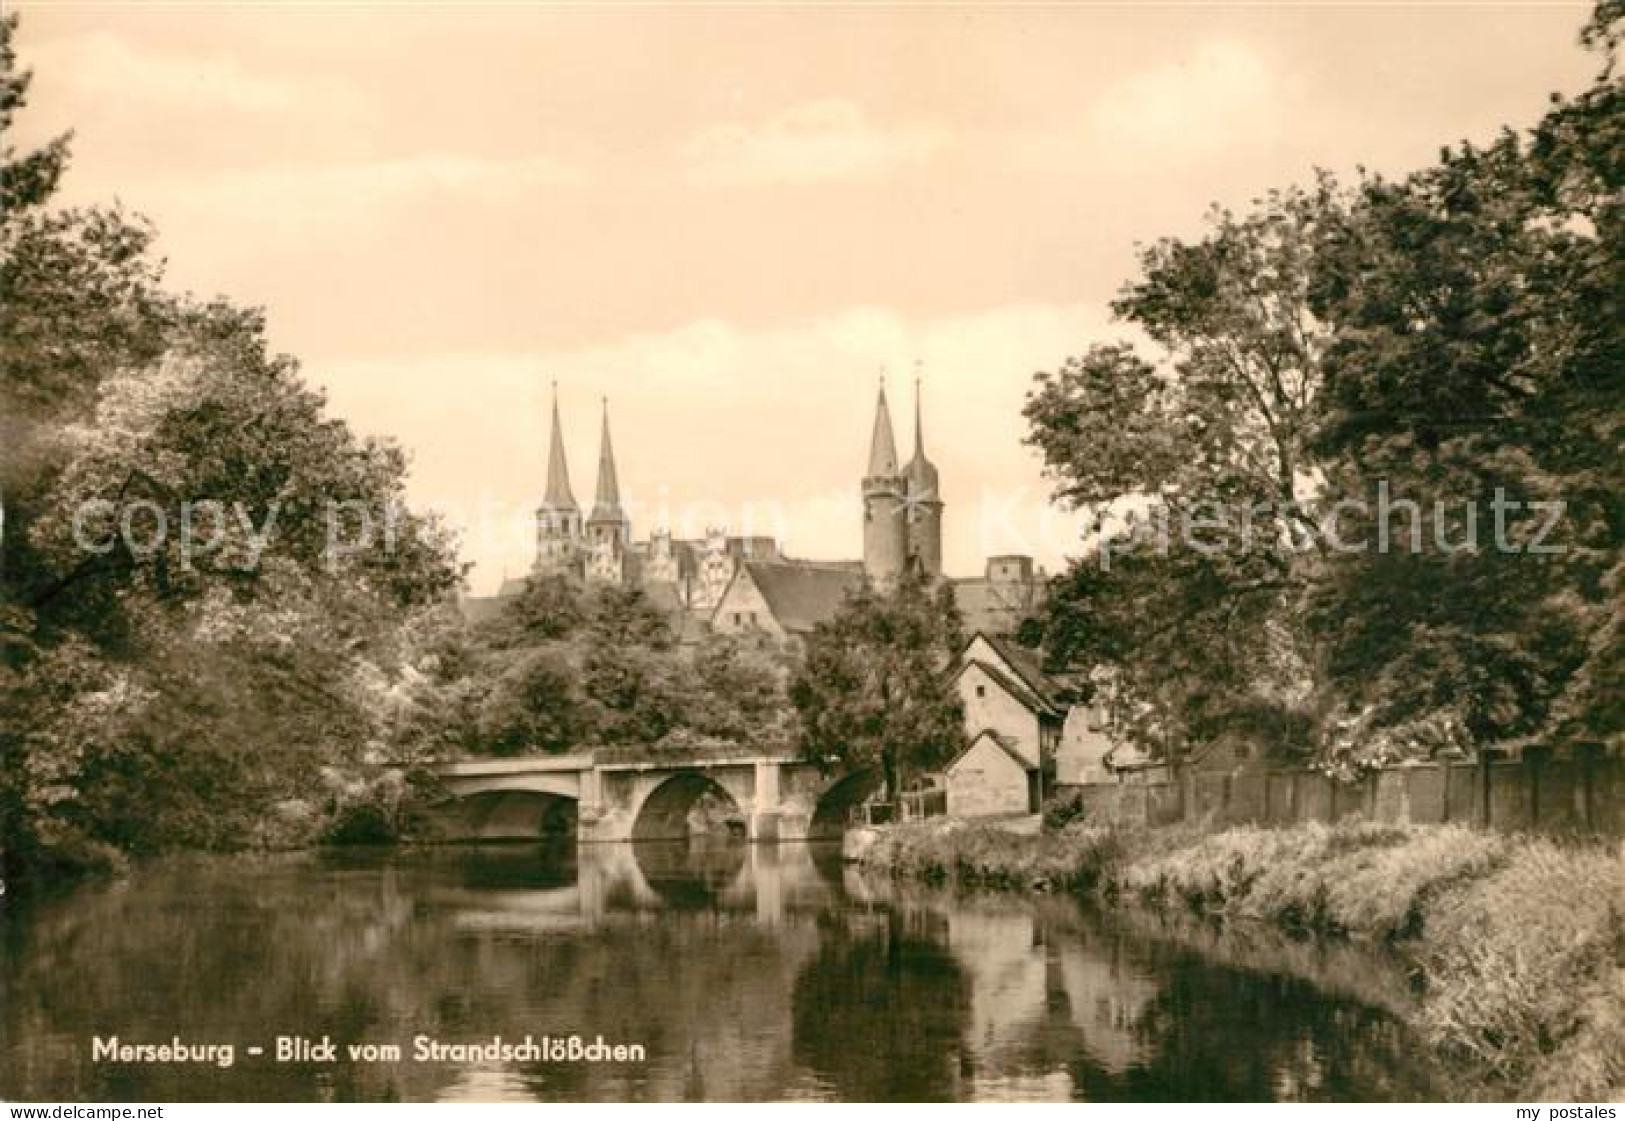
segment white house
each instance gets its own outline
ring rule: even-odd
[[[1043,673],[1036,654],[1004,638],[977,632],[965,645],[950,671],[964,709],[966,736],[972,739],[987,729],[998,734],[1026,763],[1036,769],[1051,757],[1061,737],[1066,708],[1055,699],[1056,684]]]
[[[1037,811],[1038,769],[1023,756],[1009,739],[991,730],[984,730],[946,767],[946,812],[951,817],[968,818],[1020,815]]]

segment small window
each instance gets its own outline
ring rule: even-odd
[[[975,693],[978,698],[985,698],[986,694],[986,687],[982,683],[975,686]]]

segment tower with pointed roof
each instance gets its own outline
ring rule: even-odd
[[[944,504],[941,500],[938,471],[927,457],[924,448],[921,409],[921,384],[918,372],[915,381],[915,429],[913,457],[904,471],[905,489],[905,520],[907,527],[907,561],[917,567],[928,579],[935,580],[942,575],[942,519]]]
[[[894,584],[903,571],[908,559],[909,539],[906,504],[906,481],[900,468],[883,380],[879,390],[868,464],[862,482],[864,513],[863,540],[864,548],[863,565],[865,573],[877,586],[884,587]]]
[[[537,549],[534,567],[537,573],[572,572],[579,566],[584,540],[584,529],[580,510],[571,489],[560,418],[556,381],[553,386],[550,446],[546,484],[543,500],[536,511],[537,529]]]
[[[604,400],[599,462],[594,505],[586,521],[586,535],[589,554],[587,573],[589,580],[601,583],[620,583],[624,580],[627,551],[630,541],[630,522],[621,504],[608,417],[607,399]]]

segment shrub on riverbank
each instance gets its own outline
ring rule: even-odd
[[[1207,835],[1192,828],[1133,830],[1074,825],[1053,834],[1019,835],[990,825],[928,823],[886,829],[860,861],[865,868],[966,885],[1082,891],[1215,917],[1262,921],[1292,932],[1388,940],[1415,966],[1426,985],[1412,1018],[1442,1056],[1464,1069],[1493,1096],[1514,1094],[1542,1099],[1611,1099],[1625,1089],[1625,849],[1572,846],[1451,826],[1309,825],[1288,829],[1237,828]]]
[[[1413,933],[1421,921],[1424,901],[1454,882],[1483,874],[1505,860],[1505,838],[1460,827],[1425,828],[1361,823],[1336,827],[1314,824],[1294,829],[1235,828],[1159,856],[1130,860],[1117,870],[1117,887],[1156,903],[1179,900],[1194,911],[1269,921],[1291,930],[1390,938]]]
[[[995,825],[978,825],[942,819],[926,823],[883,830],[860,860],[861,866],[938,883],[953,880],[967,885],[1047,891],[1091,890],[1114,860],[1116,835],[1110,828],[1073,826],[1055,833],[1018,834]]]
[[[1540,1100],[1568,1098],[1616,1101],[1625,1089],[1625,846],[1608,849],[1564,848],[1540,839],[1512,842],[1503,868],[1434,899],[1425,911],[1425,928],[1416,953],[1428,981],[1420,1021],[1446,1054],[1491,1072],[1497,1082]]]

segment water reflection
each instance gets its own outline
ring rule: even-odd
[[[1298,950],[1214,943],[1198,952],[1135,917],[1090,915],[1067,901],[952,895],[858,877],[817,848],[710,842],[583,847],[506,846],[263,859],[177,861],[0,914],[0,1097],[28,1100],[272,1100],[1245,1099],[1376,1099],[1425,1097],[1432,1091],[1413,1040],[1383,1005],[1391,990],[1343,986],[1340,978],[1381,976],[1384,962],[1304,963]],[[632,1064],[410,1062],[414,1035],[463,1044],[530,1033],[643,1044],[648,1060]],[[235,1042],[240,1056],[232,1068],[93,1063],[91,1037],[117,1034],[125,1042]],[[402,1044],[407,1062],[282,1064],[242,1054],[280,1034]]]

